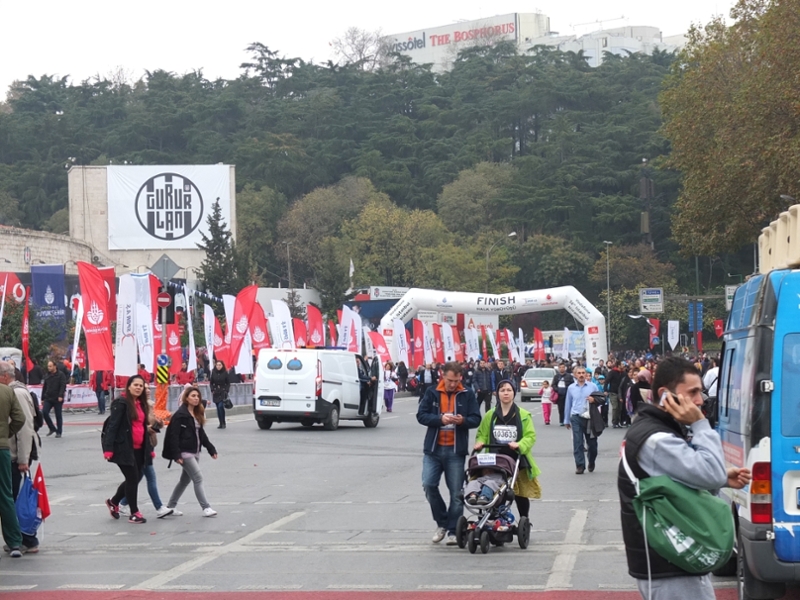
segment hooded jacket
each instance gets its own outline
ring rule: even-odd
[[[436,386],[430,386],[420,400],[417,413],[417,421],[428,428],[426,434],[424,444],[424,452],[431,455],[435,450],[440,429],[443,425],[440,404],[441,393],[446,393],[443,380]],[[455,427],[455,454],[466,456],[469,451],[469,429],[478,427],[481,421],[481,416],[476,397],[472,389],[463,388],[460,384],[455,393],[455,414],[464,415],[464,423]]]
[[[25,417],[25,422],[20,430],[9,439],[9,445],[12,463],[31,465],[32,460],[37,460],[40,454],[40,445],[34,427],[35,410],[32,398],[26,386],[18,381],[12,381],[8,386],[13,390]]]

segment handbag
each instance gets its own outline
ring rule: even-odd
[[[226,397],[224,401],[224,408],[227,409],[231,409],[233,408],[233,404],[230,398]]]
[[[665,475],[640,479],[636,478],[627,461],[625,446],[623,441],[622,464],[636,491],[633,501],[633,507],[644,533],[645,544],[671,563],[690,573],[697,574],[708,573],[726,564],[733,550],[735,530],[732,511],[726,502],[705,490],[697,490],[675,481]]]
[[[38,529],[41,524],[42,520],[38,507],[39,493],[33,486],[30,474],[26,473],[20,487],[15,506],[21,532],[30,536],[35,536]]]

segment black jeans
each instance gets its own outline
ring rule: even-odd
[[[62,433],[63,421],[62,412],[63,402],[46,400],[43,403],[43,417],[50,431],[60,435]],[[50,412],[52,408],[55,412],[56,424],[54,425],[50,417]]]
[[[557,405],[559,417],[559,424],[563,425],[565,420],[564,416],[566,395],[563,396],[559,394],[557,402]]]
[[[491,407],[492,393],[491,391],[479,391],[477,394],[477,399],[479,410],[482,403],[485,405],[484,413],[489,411]]]
[[[138,505],[138,485],[142,478],[145,461],[144,452],[144,448],[133,450],[135,461],[135,465],[118,465],[125,479],[119,486],[111,501],[117,506],[123,498],[126,498],[132,515],[139,512]]]

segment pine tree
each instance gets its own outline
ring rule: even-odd
[[[237,272],[236,254],[231,232],[222,218],[221,210],[218,199],[212,206],[212,210],[207,219],[209,227],[209,236],[201,232],[203,243],[197,245],[200,249],[205,251],[206,255],[198,270],[199,277],[206,291],[220,297],[224,294],[236,295],[240,290]]]

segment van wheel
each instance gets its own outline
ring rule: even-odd
[[[301,420],[301,425],[308,428],[312,427],[315,423],[313,420],[309,419],[305,419]]]
[[[378,425],[380,417],[379,415],[374,413],[370,413],[363,421],[365,427],[370,428],[374,428]]]
[[[748,568],[740,534],[737,545],[738,581],[738,596],[740,600],[771,600],[780,598],[785,595],[785,584],[764,582],[755,578]]]
[[[257,422],[259,429],[263,430],[267,430],[270,429],[273,423],[273,419],[258,419]]]
[[[337,429],[339,424],[339,408],[337,404],[333,404],[328,415],[323,424],[325,430],[332,431]]]

